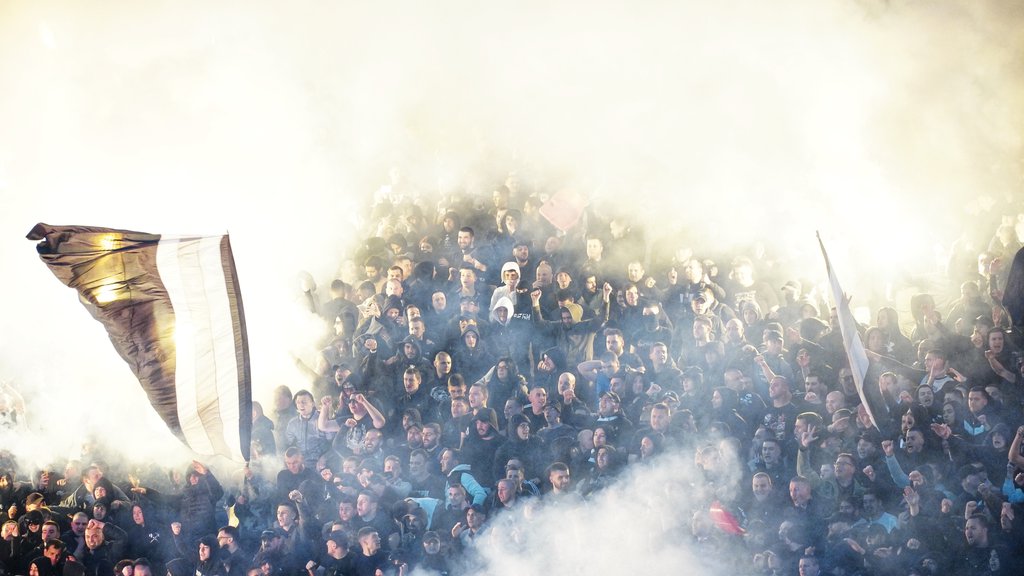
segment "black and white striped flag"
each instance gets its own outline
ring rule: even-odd
[[[39,241],[36,248],[42,260],[64,284],[78,291],[82,304],[105,326],[114,347],[134,372],[154,408],[174,434],[197,453],[222,455],[237,460],[249,461],[251,422],[251,380],[243,309],[228,236],[172,237],[122,230],[77,226],[52,226],[40,223],[31,230],[27,238]]]

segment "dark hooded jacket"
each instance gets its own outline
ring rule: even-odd
[[[0,517],[0,521],[5,521],[9,519],[7,516],[8,509],[13,505],[18,507],[19,515],[23,510],[24,501],[30,492],[30,486],[15,481],[13,474],[8,471],[2,471],[0,475],[6,479],[6,485],[0,492]]]
[[[428,261],[424,262],[417,262],[414,268],[412,277],[409,282],[408,297],[409,302],[417,306],[422,310],[428,310],[430,307],[432,293],[436,288],[434,279],[435,273],[435,267],[433,263]]]
[[[744,332],[748,341],[760,344],[765,326],[765,322],[763,314],[759,304],[756,301],[748,300],[740,303],[739,308],[739,317],[744,323]],[[753,321],[748,323],[744,313],[748,309],[753,311],[755,316]]]
[[[513,299],[505,295],[496,300],[490,314],[491,328],[488,338],[492,345],[492,349],[497,356],[511,356],[520,367],[529,366],[531,344],[534,334],[534,325],[532,321],[532,307],[529,298],[521,297],[516,299],[517,303],[513,303]],[[502,306],[510,311],[506,322],[502,324],[497,318],[496,310]]]
[[[179,511],[184,533],[194,539],[202,535],[216,533],[218,527],[215,519],[216,503],[224,494],[224,490],[209,469],[205,475],[201,475],[191,469],[187,474],[188,479],[182,490]],[[197,477],[197,482],[193,485],[191,481],[192,476]]]
[[[568,367],[567,359],[565,354],[561,348],[556,346],[547,349],[542,352],[541,357],[547,356],[551,360],[554,365],[554,369],[549,372],[537,370],[531,383],[531,387],[538,385],[543,386],[547,391],[549,397],[559,397],[557,390],[557,384],[559,375],[566,371]]]
[[[402,381],[405,370],[410,367],[417,368],[424,376],[432,372],[433,368],[429,361],[423,356],[419,343],[413,337],[407,337],[401,341],[396,341],[393,356],[382,356],[379,348],[377,353],[367,355],[363,361],[363,382],[366,383],[372,396],[378,399],[385,409],[385,417],[390,420],[394,406],[405,393]],[[406,343],[410,345],[416,350],[411,357],[407,356],[404,351]]]
[[[496,368],[493,368],[481,379],[486,387],[488,394],[488,405],[503,410],[508,399],[515,398],[522,404],[527,403],[527,386],[525,378],[519,374],[517,363],[510,357],[506,356],[498,359],[494,365],[504,361],[508,367],[508,377],[503,381],[498,378]]]
[[[724,387],[716,387],[713,392],[717,392],[722,400],[720,408],[711,408],[709,422],[721,422],[727,424],[730,428],[732,435],[744,442],[748,441],[753,432],[751,431],[748,423],[742,417],[737,410],[739,406],[738,394],[730,388]]]
[[[398,323],[387,316],[387,310],[398,309],[400,315],[404,312],[405,304],[401,299],[396,296],[383,297],[378,295],[374,297],[379,304],[380,316],[372,317],[367,321],[356,342],[356,350],[360,352],[362,343],[369,337],[377,338],[378,344],[378,354],[389,355],[393,353],[399,341],[407,334]]]
[[[899,319],[898,312],[894,309],[890,307],[883,307],[879,309],[879,314],[885,315],[887,322],[887,328],[882,330],[885,340],[886,354],[896,359],[905,364],[909,364],[913,362],[915,355],[914,347],[909,338],[906,337],[899,328]]]
[[[488,346],[480,336],[480,332],[476,324],[469,324],[462,332],[461,337],[456,344],[452,354],[454,361],[453,371],[462,375],[466,382],[472,383],[483,377],[494,363],[494,357]],[[478,342],[474,348],[469,348],[465,341],[467,334],[475,334]]]
[[[133,558],[145,557],[153,563],[162,564],[168,559],[173,557],[175,550],[172,533],[169,524],[158,512],[154,507],[141,502],[133,503],[129,511],[130,516],[136,506],[141,508],[143,524],[137,524],[133,519],[126,528],[126,540],[129,556]]]
[[[544,457],[547,453],[547,448],[542,440],[536,436],[533,430],[527,440],[521,440],[516,431],[517,427],[523,423],[530,424],[529,418],[521,414],[514,414],[509,420],[506,430],[507,441],[495,453],[494,470],[504,470],[509,460],[515,458],[523,462],[525,469],[525,478],[533,478],[541,476],[546,464]]]
[[[498,299],[491,309],[489,315],[490,327],[488,338],[491,350],[496,356],[511,356],[517,341],[517,336],[512,329],[512,323],[515,307],[510,298],[504,297]],[[500,320],[498,312],[499,308],[504,308],[507,312],[507,316],[504,322]]]
[[[479,412],[474,416],[469,427],[469,432],[464,440],[462,448],[462,459],[465,463],[470,465],[473,475],[484,486],[493,486],[496,480],[496,470],[504,471],[504,467],[496,468],[495,464],[494,455],[506,442],[499,431],[497,415],[492,408],[481,408]],[[479,435],[476,425],[478,421],[486,422],[489,426],[488,433],[484,436]]]

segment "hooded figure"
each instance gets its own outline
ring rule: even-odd
[[[424,378],[428,374],[427,370],[433,370],[429,363],[425,365],[419,360],[426,360],[421,357],[414,359],[409,359],[402,357],[391,366],[399,368],[393,379],[398,383],[395,393],[394,417],[386,417],[393,426],[392,430],[404,434],[404,430],[401,429],[401,414],[406,410],[414,408],[422,415],[422,421],[432,422],[438,420],[433,401],[430,396],[430,389],[424,385]],[[418,388],[414,390],[408,387],[417,380],[409,370],[411,368],[415,369],[419,376]],[[410,345],[415,346],[415,338],[403,343],[402,347],[408,351]]]
[[[738,413],[739,401],[737,392],[725,386],[713,389],[711,402],[712,408],[709,422],[717,421],[727,424],[731,431],[732,435],[744,442],[748,441],[751,435],[750,427],[744,418]]]
[[[739,306],[740,318],[744,323],[747,340],[751,342],[759,343],[763,334],[765,323],[760,306],[755,300],[742,301]]]
[[[417,306],[424,311],[430,310],[431,305],[431,295],[436,290],[435,281],[436,268],[434,263],[430,261],[421,261],[416,263],[413,269],[412,277],[408,282],[407,298],[409,302]]]
[[[489,319],[491,323],[491,330],[488,336],[493,353],[498,356],[511,355],[513,342],[510,325],[514,312],[514,306],[512,301],[509,297],[505,296],[496,301],[490,310]]]
[[[126,529],[128,550],[131,557],[137,558],[145,557],[159,567],[176,553],[172,533],[168,523],[161,518],[155,508],[141,502],[131,504],[130,511],[131,520]]]
[[[491,353],[488,346],[482,341],[479,329],[475,322],[469,322],[462,331],[460,339],[456,344],[452,356],[457,360],[453,370],[462,375],[467,382],[475,382],[484,376],[494,363],[494,357]]]
[[[877,325],[884,337],[884,343],[886,354],[906,364],[910,364],[914,359],[915,353],[913,345],[909,339],[900,331],[898,312],[890,307],[883,307],[878,310],[877,317]]]
[[[819,318],[815,317],[802,319],[799,323],[799,330],[801,339],[815,343],[828,331],[829,327],[826,323]]]
[[[568,370],[568,364],[565,352],[557,346],[546,349],[542,352],[540,362],[538,363],[534,378],[531,382],[531,385],[541,385],[547,390],[549,397],[558,397],[557,384],[559,375]]]
[[[513,311],[518,303],[516,288],[518,287],[522,277],[520,268],[516,262],[510,261],[502,265],[500,274],[502,283],[499,287],[495,289],[491,296],[491,302],[490,304],[492,311],[501,298],[508,297],[511,301]]]
[[[203,535],[216,533],[218,527],[215,516],[217,502],[224,494],[223,489],[212,473],[203,466],[203,474],[194,467],[188,469],[186,485],[182,489],[179,512],[184,533],[194,540]]]
[[[497,415],[493,408],[481,408],[474,417],[462,447],[462,460],[469,465],[476,479],[485,486],[493,486],[496,480],[495,473],[498,469],[495,465],[494,455],[506,441],[500,433]]]
[[[539,477],[545,465],[542,457],[546,452],[546,448],[542,440],[535,435],[530,425],[530,419],[522,414],[514,414],[509,419],[506,430],[506,437],[508,441],[497,450],[494,459],[494,470],[504,470],[510,459],[518,459],[524,464],[525,479]]]
[[[355,341],[354,346],[357,353],[365,354],[367,350],[364,349],[366,340],[371,338],[377,341],[377,353],[386,356],[393,354],[395,346],[406,334],[395,318],[401,319],[404,308],[400,298],[392,296],[386,298],[378,294],[369,299],[379,308],[379,315],[369,317],[357,330],[359,334]],[[398,314],[389,314],[389,311],[397,309]]]
[[[398,316],[401,316],[404,309],[404,304],[401,298],[395,295],[385,296],[383,305],[381,307],[381,311],[383,315],[388,316],[388,311],[392,309],[397,309],[399,312]]]
[[[5,521],[12,518],[8,518],[7,514],[10,507],[14,506],[18,508],[20,513],[22,503],[29,492],[30,487],[15,481],[13,474],[7,470],[0,472],[0,521]]]
[[[528,366],[530,362],[529,355],[533,325],[531,320],[532,314],[527,305],[525,310],[519,309],[512,298],[508,296],[502,296],[496,300],[490,311],[491,330],[488,336],[491,343],[492,352],[497,356],[511,356],[519,366]]]
[[[377,352],[366,355],[362,362],[363,379],[368,389],[380,404],[386,419],[392,420],[396,403],[405,393],[403,378],[405,370],[410,367],[418,369],[423,376],[433,371],[433,366],[422,354],[418,341],[409,335],[405,338],[396,342],[393,355],[387,356],[382,354],[379,339]]]
[[[182,558],[176,558],[167,563],[166,567],[168,576],[192,576],[193,572],[187,561]]]
[[[2,537],[0,537],[0,571],[6,574],[25,574],[24,556],[33,548],[32,544],[19,533],[15,519],[6,519],[2,524]]]
[[[501,326],[508,326],[514,312],[514,303],[508,296],[504,296],[495,301],[490,310],[489,320]]]
[[[217,542],[214,536],[210,535],[205,535],[198,540],[199,545],[208,548],[208,554],[205,558],[197,556],[194,572],[195,576],[212,576],[219,567],[217,556],[219,550]]]
[[[399,377],[404,373],[405,369],[411,366],[420,370],[421,374],[426,375],[433,371],[433,366],[425,354],[420,341],[411,335],[403,338],[397,346],[394,356],[394,360],[391,364],[394,376]],[[399,381],[398,386],[401,387]]]
[[[526,380],[519,372],[516,362],[509,356],[502,356],[481,380],[487,389],[489,404],[496,407],[504,409],[505,404],[510,398],[514,398],[521,403],[525,403],[527,396]],[[505,370],[499,370],[498,365],[503,365]]]
[[[507,202],[503,202],[501,206],[495,206],[488,214],[491,221],[487,226],[491,228],[487,233],[488,242],[493,246],[493,251],[497,254],[503,256],[511,254],[512,250],[519,238],[519,224],[522,220],[522,215],[520,211],[508,207]]]
[[[29,565],[35,567],[38,574],[38,576],[51,576],[53,573],[53,567],[51,562],[48,558],[41,556],[30,561]],[[31,573],[31,569],[30,569],[25,573]]]
[[[624,465],[624,461],[619,452],[613,445],[607,444],[593,450],[591,458],[595,465],[587,472],[585,477],[580,482],[577,489],[582,496],[587,497],[611,485]]]

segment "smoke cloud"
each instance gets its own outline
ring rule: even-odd
[[[298,270],[307,270],[326,287],[358,242],[371,194],[397,165],[423,194],[486,193],[512,169],[531,191],[578,190],[604,209],[645,222],[656,254],[684,246],[722,252],[764,242],[795,274],[819,279],[823,272],[812,231],[821,229],[851,294],[877,294],[906,275],[934,275],[955,241],[980,247],[1008,207],[1021,207],[1024,8],[1014,2],[925,3],[908,0],[824,2],[524,2],[502,5],[455,0],[441,3],[200,2],[144,3],[110,0],[83,5],[60,2],[7,2],[0,10],[0,198],[0,253],[5,273],[0,294],[0,376],[26,396],[32,433],[11,443],[29,461],[69,455],[86,436],[113,439],[128,458],[188,457],[150,411],[140,388],[70,291],[51,278],[23,236],[35,222],[99,225],[171,234],[231,232],[248,319],[256,396],[266,402],[274,385],[304,386],[290,356],[309,354],[323,329],[295,306]]]
[[[586,504],[569,505],[551,500],[525,515],[520,511],[507,512],[491,519],[488,531],[475,548],[478,573],[509,574],[536,573],[540,570],[559,574],[628,573],[702,567],[721,570],[728,561],[723,558],[700,558],[695,550],[690,548],[691,518],[702,491],[707,488],[693,464],[676,455],[655,461],[652,465],[636,465],[617,482],[605,490],[593,494]]]

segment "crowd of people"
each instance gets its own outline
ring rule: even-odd
[[[960,296],[921,293],[905,304],[914,318],[902,322],[894,306],[880,306],[861,334],[870,363],[859,394],[834,313],[813,281],[793,277],[762,254],[713,254],[724,266],[693,249],[648,254],[647,230],[630,219],[583,210],[568,233],[554,228],[544,214],[544,198],[522,191],[514,175],[495,191],[490,206],[455,196],[429,203],[396,177],[375,195],[365,240],[354,255],[360,277],[334,280],[324,296],[308,276],[302,283],[302,304],[332,327],[315,362],[296,361],[309,382],[277,387],[267,409],[254,402],[251,466],[222,485],[205,463],[194,462],[182,473],[114,466],[98,452],[47,469],[25,470],[6,457],[0,477],[0,566],[10,575],[168,576],[314,576],[485,572],[478,555],[497,540],[515,548],[540,508],[591,506],[625,474],[681,454],[686,468],[673,479],[685,495],[682,542],[712,569],[741,574],[1024,574],[1024,427],[1020,333],[1001,304],[1011,262],[1021,246],[1013,218],[1003,221],[984,251],[954,257],[944,275]]]

